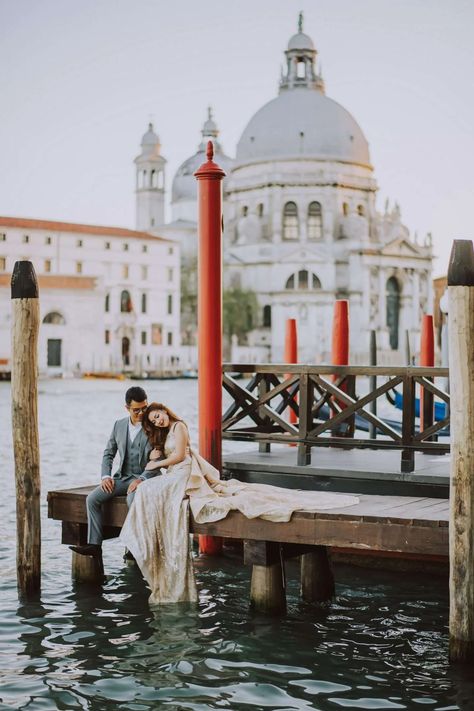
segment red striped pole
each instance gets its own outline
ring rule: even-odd
[[[422,320],[420,354],[420,366],[429,367],[434,367],[434,333],[433,316],[424,314]],[[434,408],[433,394],[426,390],[422,386],[420,394],[420,429],[421,431],[433,424]]]
[[[286,320],[285,341],[284,358],[284,362],[294,364],[298,362],[297,343],[297,326],[296,319],[291,318]],[[293,409],[289,406],[288,411],[288,421],[291,423],[297,423],[297,416]],[[291,377],[287,373],[286,378]]]
[[[198,184],[198,204],[199,208],[198,228],[199,238],[198,261],[198,368],[199,417],[199,447],[201,455],[220,471],[222,466],[222,437],[221,433],[222,415],[222,183],[225,173],[213,160],[214,151],[212,142],[208,141],[206,154],[207,162],[203,163],[195,174]],[[199,540],[200,553],[215,554],[222,550],[222,538],[200,535]]]

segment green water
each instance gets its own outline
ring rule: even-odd
[[[0,709],[173,709],[177,710],[234,709],[431,709],[439,711],[474,709],[474,686],[471,671],[452,670],[447,662],[448,581],[439,578],[365,571],[350,567],[336,567],[337,597],[332,606],[323,609],[303,603],[298,596],[298,572],[295,562],[287,565],[288,614],[280,620],[252,615],[248,607],[249,573],[236,553],[217,559],[195,557],[200,599],[198,606],[172,605],[150,610],[147,602],[148,592],[137,568],[124,568],[119,541],[108,541],[105,547],[106,584],[98,588],[72,585],[70,573],[70,550],[60,544],[60,524],[46,519],[46,490],[96,481],[101,453],[113,420],[120,415],[124,383],[50,382],[41,385],[40,405],[42,462],[43,566],[41,597],[36,601],[21,605],[16,594],[13,468],[9,427],[0,429],[3,494],[0,498]],[[193,439],[197,432],[195,383],[158,384],[148,395],[167,401],[190,421]],[[7,384],[0,384],[0,422],[9,422],[9,392]]]

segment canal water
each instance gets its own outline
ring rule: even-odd
[[[138,570],[124,567],[118,540],[105,543],[106,582],[100,588],[77,586],[70,581],[70,550],[60,544],[60,523],[47,520],[46,493],[51,489],[97,482],[102,452],[113,421],[123,414],[123,394],[130,383],[111,381],[52,380],[40,383],[40,433],[42,460],[42,592],[39,600],[24,604],[17,599],[15,568],[15,507],[9,384],[0,382],[0,457],[1,467],[0,530],[0,709],[124,709],[132,711],[159,709],[203,711],[209,709],[273,710],[314,709],[431,709],[438,711],[474,708],[474,684],[469,680],[473,673],[450,669],[447,660],[448,581],[420,576],[363,571],[352,567],[337,567],[337,598],[329,608],[319,609],[301,602],[298,596],[298,571],[294,564],[288,565],[288,615],[280,621],[254,615],[248,609],[249,573],[236,554],[217,559],[195,558],[200,595],[199,606],[169,605],[150,611],[147,602],[148,592]],[[197,386],[193,381],[147,382],[148,398],[164,401],[189,422],[194,442],[197,434]]]

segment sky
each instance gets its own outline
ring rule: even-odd
[[[474,233],[472,210],[474,191],[474,52],[473,48],[474,4],[471,0],[173,0],[0,0],[0,215],[135,227],[134,160],[148,123],[152,119],[167,161],[167,194],[169,199],[172,177],[180,163],[196,151],[207,106],[212,105],[225,152],[233,156],[240,135],[253,114],[276,94],[287,41],[296,30],[299,10],[304,12],[304,31],[313,38],[322,66],[327,95],[342,104],[356,119],[368,139],[378,187],[377,205],[382,210],[387,198],[400,204],[404,223],[423,240],[427,232],[433,233],[436,275],[445,273],[453,238],[473,239]]]

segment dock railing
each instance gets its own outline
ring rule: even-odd
[[[320,446],[343,448],[394,449],[401,450],[401,472],[413,472],[415,467],[415,453],[444,454],[450,451],[449,441],[438,442],[438,434],[446,434],[450,425],[449,394],[435,385],[435,379],[449,377],[449,368],[431,367],[336,366],[327,365],[250,364],[225,363],[223,367],[223,387],[233,400],[223,416],[222,435],[223,439],[258,442],[260,452],[269,452],[271,443],[281,443],[297,446],[297,461],[299,465],[311,465],[311,449]],[[393,394],[395,390],[403,402],[400,421],[377,415],[377,400]],[[415,411],[417,404],[417,391],[423,390],[423,431],[419,426]],[[434,396],[446,405],[443,419],[434,420]],[[288,416],[290,409],[295,413],[297,421],[293,423]]]

